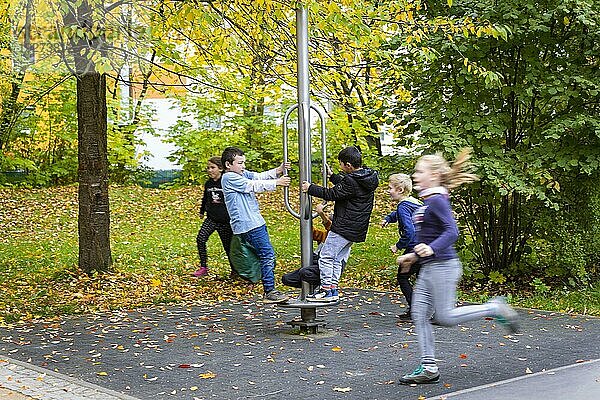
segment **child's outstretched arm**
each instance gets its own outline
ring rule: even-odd
[[[258,193],[266,191],[274,191],[277,186],[287,186],[290,182],[290,177],[284,176],[277,178],[275,175],[275,169],[272,170],[261,173],[246,172],[245,175],[241,175],[233,173],[227,173],[228,176],[225,179],[225,186],[229,189],[237,192],[246,193]],[[271,173],[271,176],[266,174]]]
[[[385,227],[391,223],[399,222],[398,221],[398,214],[397,209],[386,216],[385,216],[381,223],[381,227]]]
[[[349,181],[350,178],[341,181],[332,188],[328,188],[305,181],[302,184],[302,191],[312,196],[321,198],[328,201],[334,201],[351,197],[355,195],[355,189]]]
[[[315,208],[317,213],[320,217],[322,221],[322,223],[326,230],[329,231],[331,227],[332,223],[332,221],[329,217],[324,211],[324,209],[326,206],[326,204],[320,203],[318,204],[317,204]]]

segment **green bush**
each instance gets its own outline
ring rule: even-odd
[[[551,283],[560,283],[573,287],[590,283],[599,276],[600,248],[600,191],[598,178],[579,177],[576,184],[565,189],[565,200],[559,211],[547,210],[543,211],[540,218],[536,221],[534,237],[529,242],[528,252],[520,265],[514,267],[514,273],[521,276],[532,275]]]

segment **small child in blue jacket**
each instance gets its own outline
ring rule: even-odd
[[[399,240],[390,246],[390,250],[395,254],[400,250],[404,250],[403,254],[411,252],[416,244],[416,237],[415,230],[412,218],[413,214],[422,204],[419,200],[411,196],[412,188],[412,182],[410,176],[405,174],[394,174],[389,177],[388,192],[390,196],[393,200],[398,201],[397,209],[385,217],[381,224],[382,228],[391,223],[398,223]],[[408,308],[406,312],[399,316],[400,320],[411,320],[411,309],[413,288],[410,282],[410,277],[418,274],[420,267],[420,263],[413,263],[407,273],[402,273],[398,266],[397,281],[406,300]]]

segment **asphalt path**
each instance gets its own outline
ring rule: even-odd
[[[441,379],[439,384],[412,386],[398,385],[398,378],[418,365],[420,356],[412,323],[399,323],[396,316],[404,311],[402,296],[396,293],[345,289],[339,306],[319,310],[317,315],[328,323],[318,335],[300,335],[286,323],[299,315],[299,310],[261,304],[259,297],[245,301],[183,306],[164,306],[30,323],[10,328],[0,328],[0,355],[80,381],[140,399],[310,399],[416,399],[420,398],[503,399],[489,393],[512,392],[511,399],[534,399],[525,392],[515,392],[516,388],[555,387],[552,393],[576,393],[579,386],[592,390],[599,386],[598,363],[589,361],[600,359],[600,318],[518,309],[522,322],[522,333],[509,335],[491,319],[484,319],[452,328],[436,327],[436,347]]]

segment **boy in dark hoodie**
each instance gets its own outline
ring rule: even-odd
[[[342,261],[347,260],[353,243],[365,241],[374,201],[374,193],[379,183],[377,171],[362,166],[362,157],[360,152],[355,146],[343,148],[338,155],[340,169],[345,173],[344,175],[332,174],[329,179],[335,186],[328,188],[313,184],[306,181],[302,183],[302,191],[312,196],[335,202],[333,224],[321,250],[319,260],[319,266],[321,285],[316,291],[306,297],[306,301],[325,302],[331,302],[339,300],[338,285],[342,270]]]

